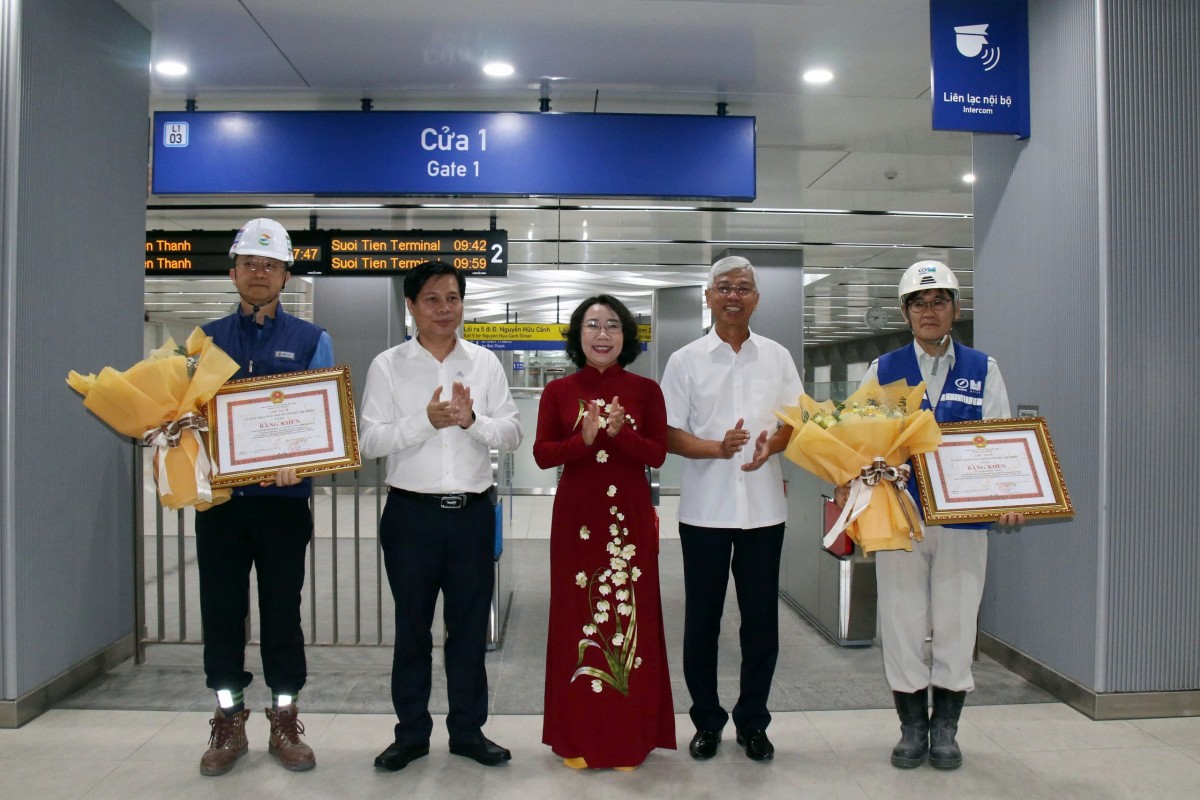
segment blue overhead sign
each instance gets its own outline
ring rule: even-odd
[[[597,196],[753,200],[756,194],[755,157],[755,121],[754,117],[661,115],[438,112],[155,112],[154,121],[152,189],[155,194],[267,194],[463,196]]]
[[[932,73],[932,112],[934,129],[994,133],[1009,133],[1025,139],[1030,135],[1028,33],[1027,0],[930,0]]]

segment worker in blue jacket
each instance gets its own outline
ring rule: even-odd
[[[297,771],[315,767],[314,751],[301,739],[304,729],[297,712],[296,699],[307,678],[300,607],[305,574],[305,556],[314,528],[310,509],[311,481],[297,478],[295,467],[280,468],[272,481],[233,489],[232,499],[196,514],[196,542],[207,686],[216,692],[218,706],[212,718],[209,745],[201,760],[202,775],[225,775],[248,749],[243,691],[253,678],[245,669],[245,622],[249,609],[249,572],[254,566],[258,589],[264,679],[272,694],[272,706],[265,709],[270,725],[268,749],[286,769]],[[235,260],[230,275],[240,295],[239,307],[232,314],[202,326],[205,332],[240,365],[236,379],[334,366],[330,335],[318,326],[287,314],[280,306],[280,296],[288,280],[294,258],[289,233],[274,219],[252,219],[238,232],[229,254]]]
[[[891,763],[898,768],[915,768],[928,756],[931,765],[942,770],[961,767],[962,755],[956,740],[958,722],[967,692],[975,689],[971,669],[986,567],[988,523],[923,527],[923,541],[914,542],[912,551],[880,551],[875,554],[880,626],[886,677],[892,689],[903,735],[891,754]],[[942,262],[927,260],[910,265],[899,282],[900,309],[914,336],[913,343],[884,355],[871,364],[863,378],[885,384],[902,379],[914,386],[924,380],[927,393],[921,407],[932,409],[938,423],[1011,417],[1006,387],[994,358],[950,339],[951,328],[960,311],[958,281],[952,270]],[[995,524],[1013,527],[1023,524],[1023,514],[1006,512]],[[926,639],[931,632],[931,664],[925,660]],[[912,479],[908,485],[920,510]]]

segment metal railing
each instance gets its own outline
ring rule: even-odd
[[[310,501],[315,532],[309,546],[302,612],[302,622],[307,645],[368,646],[390,645],[394,640],[393,600],[385,579],[382,551],[376,534],[386,492],[382,459],[376,461],[376,481],[364,486],[361,471],[321,476]],[[148,450],[138,444],[134,448],[136,622],[138,635],[137,662],[144,661],[147,644],[197,644],[202,642],[193,510],[166,511],[159,502],[149,471]],[[500,646],[511,590],[498,562],[496,591],[488,647]],[[512,455],[493,453],[492,462],[503,494],[511,497]],[[257,642],[259,629],[256,578],[251,574],[247,642]],[[435,616],[435,629],[440,629],[440,616]]]

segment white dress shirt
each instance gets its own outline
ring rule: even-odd
[[[681,522],[702,527],[748,529],[778,524],[787,520],[787,507],[778,457],[772,456],[760,469],[746,473],[740,467],[753,459],[754,441],[762,430],[772,435],[780,424],[774,412],[784,405],[795,405],[803,392],[803,384],[790,352],[778,343],[752,332],[738,353],[712,331],[670,355],[661,383],[667,410],[667,424],[702,439],[719,440],[742,418],[752,441],[730,459],[684,459],[678,517]]]
[[[523,439],[517,407],[512,399],[503,366],[492,352],[458,337],[454,349],[440,362],[414,338],[379,354],[369,367],[359,422],[361,451],[365,458],[387,457],[386,481],[389,486],[421,493],[438,494],[486,491],[493,483],[489,448],[514,451]],[[428,418],[427,408],[436,387],[442,386],[441,401],[449,401],[455,381],[469,388],[476,420],[466,429],[454,426],[436,430]]]
[[[926,386],[926,396],[929,401],[931,408],[935,408],[944,388],[945,379],[955,363],[955,346],[952,339],[949,343],[945,354],[937,358],[937,374],[933,373],[935,358],[927,354],[914,339],[911,346],[915,349],[920,373]],[[1011,418],[1009,401],[1006,386],[995,359],[988,355],[987,371],[984,385],[982,415],[983,419]],[[872,379],[878,380],[878,358],[869,365],[862,379],[863,384]]]

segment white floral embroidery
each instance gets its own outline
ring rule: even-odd
[[[620,524],[626,520],[618,504],[608,506],[608,514],[617,520],[607,527],[610,538],[605,547],[609,560],[607,567],[597,567],[589,579],[583,571],[576,575],[576,583],[587,590],[591,620],[581,627],[584,637],[578,641],[578,659],[571,681],[584,677],[589,678],[591,691],[601,693],[605,685],[628,697],[630,673],[642,664],[642,658],[636,655],[637,614],[635,592],[629,580],[637,580],[642,571],[629,563],[638,555],[636,546],[626,541],[630,530]],[[584,663],[592,647],[600,650],[603,658]],[[597,399],[596,403],[608,414],[613,413],[614,405]],[[614,483],[606,488],[606,497],[615,498],[619,490]],[[596,453],[597,463],[605,463],[609,455],[604,449]],[[580,526],[580,538],[586,540],[591,536],[588,526]],[[580,416],[576,421],[577,426],[584,413],[585,402],[580,400]],[[626,414],[626,421],[632,424],[633,418]],[[606,419],[600,419],[602,426],[607,424]]]

